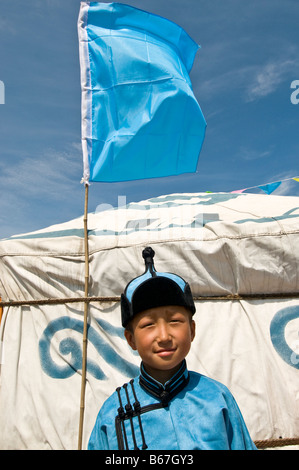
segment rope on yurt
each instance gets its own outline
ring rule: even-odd
[[[254,441],[255,444],[258,449],[264,449],[282,447],[288,446],[299,445],[299,438],[279,438],[279,439],[259,440]]]
[[[78,297],[52,298],[33,300],[16,300],[0,301],[0,308],[6,307],[38,305],[65,304],[82,302],[86,303],[99,302],[120,302],[120,296],[80,296]],[[217,296],[195,296],[192,298],[196,301],[219,301],[223,300],[238,301],[246,300],[248,301],[252,300],[273,299],[286,299],[299,298],[299,293],[291,292],[287,293],[253,294],[245,294],[241,295],[237,294],[232,294]]]

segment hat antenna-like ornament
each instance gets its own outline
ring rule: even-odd
[[[174,305],[183,306],[191,311],[192,315],[195,313],[195,307],[190,287],[188,283],[181,277],[176,274],[156,271],[153,260],[155,253],[151,247],[147,247],[141,252],[145,263],[145,271],[142,275],[135,278],[128,283],[123,294],[121,296],[121,304],[122,324],[125,328],[130,320],[139,313],[152,308],[163,306]]]

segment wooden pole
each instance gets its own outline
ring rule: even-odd
[[[0,307],[0,325],[1,323],[3,312],[3,308],[1,304]],[[2,300],[0,296],[0,304]]]
[[[86,374],[87,350],[87,341],[88,319],[88,308],[89,302],[85,301],[84,304],[84,316],[83,339],[82,364],[81,393],[80,406],[79,428],[78,439],[78,450],[82,449],[83,428],[85,405]],[[89,286],[89,261],[88,238],[88,227],[87,223],[88,215],[88,191],[89,185],[85,183],[85,196],[84,219],[84,240],[85,262],[85,298],[89,297],[88,296]]]

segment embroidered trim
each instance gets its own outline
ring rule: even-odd
[[[134,380],[133,378],[130,383],[135,401],[132,408],[129,397],[128,390],[127,391],[128,384],[123,385],[128,403],[123,408],[120,391],[122,387],[118,387],[116,390],[118,395],[120,406],[118,409],[118,414],[115,419],[115,423],[116,433],[118,444],[118,450],[129,450],[127,435],[124,422],[126,420],[130,420],[134,450],[139,450],[136,439],[134,426],[133,421],[133,417],[138,417],[138,422],[142,438],[142,450],[144,450],[148,447],[146,443],[142,425],[141,416],[144,413],[157,409],[164,407],[163,403],[158,403],[141,407],[136,395],[135,389],[133,384]]]
[[[146,372],[143,364],[141,364],[141,374],[139,380],[140,386],[153,396],[158,399],[162,402],[164,406],[167,406],[168,402],[175,396],[188,384],[189,380],[189,374],[186,365],[186,361],[184,360],[180,368],[174,376],[167,382],[163,385],[154,379],[148,374]]]

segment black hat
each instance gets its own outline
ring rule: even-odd
[[[190,287],[188,283],[181,277],[172,273],[160,273],[155,270],[153,259],[156,252],[150,247],[143,249],[142,255],[145,261],[146,270],[142,275],[131,280],[126,287],[124,292],[121,296],[121,306],[122,324],[125,328],[128,323],[136,314],[148,309],[162,306],[173,305],[183,306],[190,310],[193,316],[195,312],[195,307]]]

